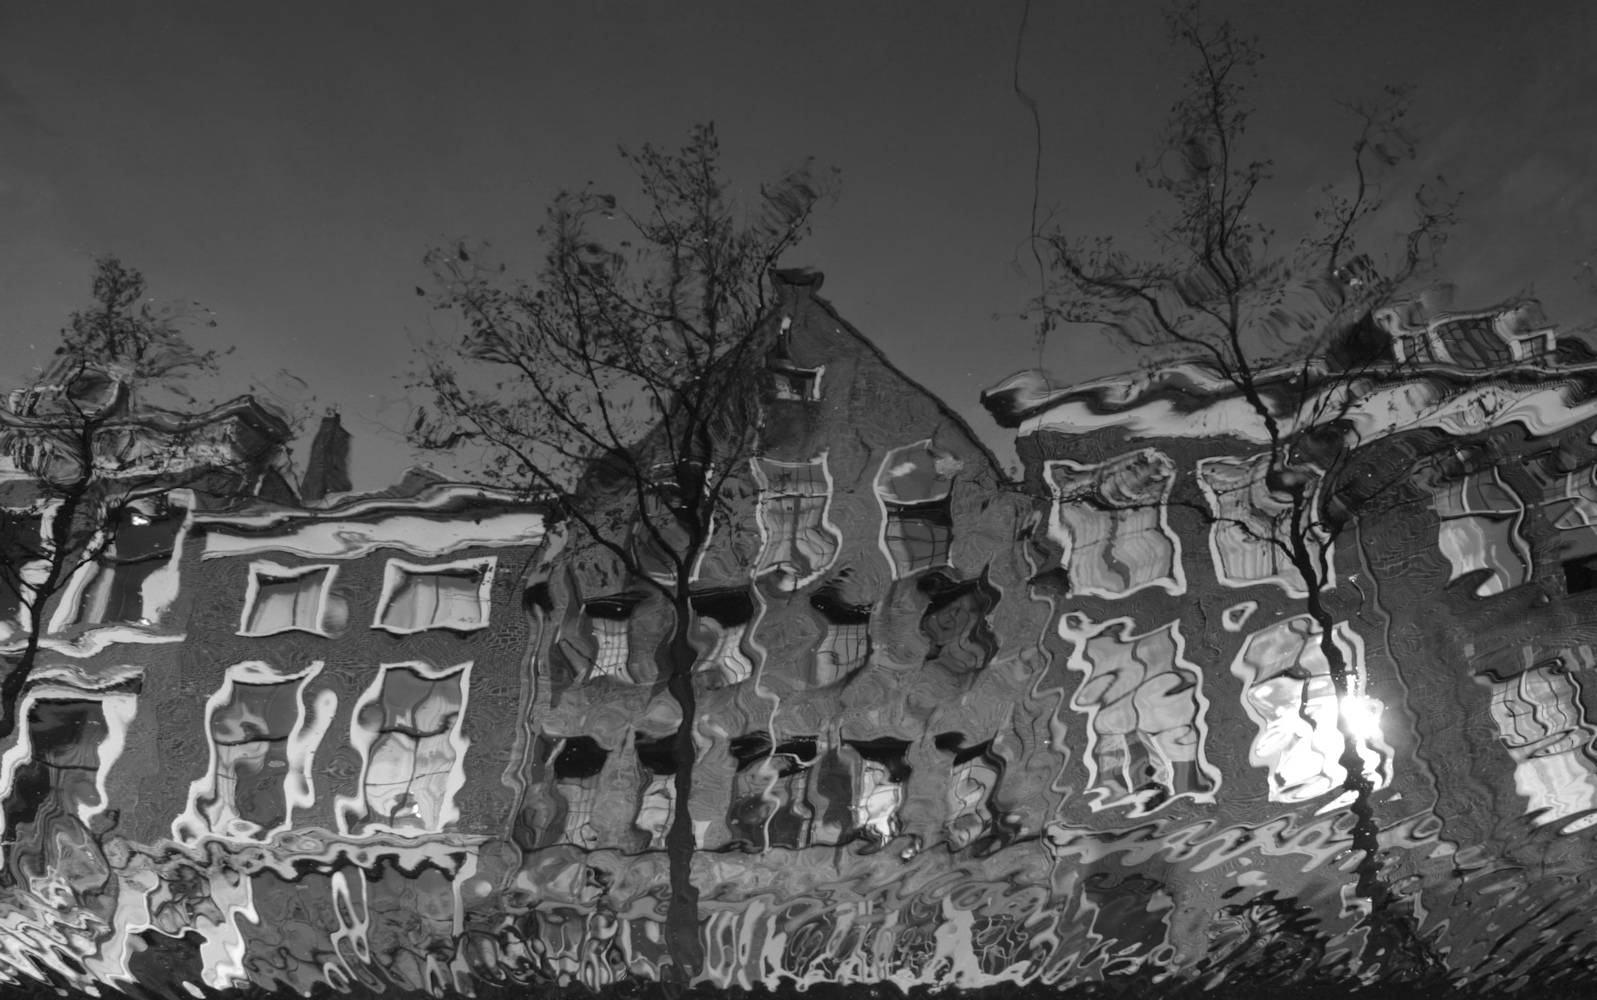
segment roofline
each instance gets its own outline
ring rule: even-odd
[[[830,301],[820,296],[817,292],[825,273],[817,271],[805,272],[812,280],[801,282],[788,279],[784,273],[772,269],[772,283],[797,290],[801,289],[831,318],[843,329],[863,343],[881,364],[909,385],[931,399],[943,417],[951,422],[967,436],[988,462],[1001,482],[1014,485],[1020,481],[1011,479],[994,453],[961,415],[948,406],[944,399],[904,372],[867,336],[842,317]],[[772,310],[773,318],[781,313],[779,302]]]
[[[332,506],[315,508],[293,507],[257,500],[239,509],[202,512],[196,512],[193,519],[197,524],[230,525],[254,529],[267,529],[294,522],[354,520],[386,513],[433,513],[448,515],[476,506],[486,505],[520,509],[548,514],[553,511],[549,505],[527,499],[515,491],[467,483],[442,482],[430,485],[414,495],[405,497],[377,497],[364,494],[351,496]]]

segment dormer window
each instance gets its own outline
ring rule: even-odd
[[[387,565],[384,588],[379,602],[374,627],[400,634],[408,634],[433,629],[468,631],[486,628],[489,623],[491,585],[496,561],[494,556],[426,566],[392,559]]]
[[[288,631],[301,631],[324,635],[327,606],[331,581],[336,573],[336,567],[330,564],[298,567],[288,567],[263,561],[250,564],[250,578],[239,633],[246,636],[263,636]]]
[[[793,367],[772,362],[769,368],[775,399],[786,401],[814,401],[820,399],[820,383],[825,367],[809,369]]]

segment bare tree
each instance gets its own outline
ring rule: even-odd
[[[1382,882],[1372,798],[1374,789],[1352,721],[1360,709],[1325,594],[1334,581],[1330,544],[1354,513],[1335,493],[1358,443],[1345,419],[1368,380],[1395,368],[1390,355],[1354,349],[1359,322],[1368,336],[1368,317],[1432,267],[1454,221],[1455,201],[1438,177],[1413,191],[1411,212],[1395,236],[1370,233],[1374,223],[1404,214],[1382,190],[1390,168],[1415,154],[1414,138],[1405,127],[1407,90],[1388,87],[1377,100],[1342,105],[1357,121],[1346,178],[1326,186],[1310,232],[1295,244],[1281,245],[1259,217],[1259,196],[1271,179],[1271,163],[1247,157],[1245,140],[1254,110],[1247,91],[1261,59],[1256,43],[1223,21],[1206,20],[1193,2],[1166,11],[1171,43],[1195,61],[1158,142],[1159,154],[1135,169],[1167,203],[1130,245],[1108,238],[1081,238],[1058,229],[1044,237],[1053,281],[1035,309],[1045,335],[1066,323],[1094,324],[1157,360],[1192,360],[1208,366],[1242,399],[1263,429],[1262,482],[1277,509],[1268,530],[1229,519],[1228,525],[1278,549],[1301,578],[1306,613],[1314,620],[1336,694],[1346,792],[1352,793],[1354,848],[1362,852],[1357,885],[1380,920],[1390,893]],[[1194,503],[1209,518],[1222,518],[1219,508]]]
[[[190,375],[216,370],[216,353],[195,350],[182,335],[183,308],[154,306],[145,300],[146,282],[139,272],[110,257],[98,260],[92,287],[94,306],[72,314],[51,366],[11,395],[0,411],[0,447],[18,475],[0,508],[0,595],[16,625],[6,644],[9,667],[0,686],[0,739],[17,728],[16,706],[47,637],[54,603],[79,573],[92,564],[117,563],[117,535],[130,526],[140,527],[173,488],[225,494],[242,490],[289,429],[285,422],[279,435],[240,437],[223,408],[200,408],[183,384]]]
[[[832,187],[833,175],[817,175],[806,163],[741,201],[722,169],[714,126],[697,126],[682,149],[620,150],[642,186],[641,208],[635,213],[590,188],[557,196],[539,233],[548,249],[532,281],[509,281],[462,246],[432,252],[426,259],[442,287],[438,307],[457,313],[467,329],[457,342],[428,344],[414,384],[430,401],[417,411],[409,437],[422,448],[475,450],[488,477],[548,505],[574,534],[573,543],[607,551],[636,585],[662,594],[675,617],[664,652],[668,689],[683,711],[673,747],[677,807],[665,841],[672,878],[667,933],[674,981],[684,982],[701,968],[696,891],[688,874],[695,844],[688,807],[695,753],[691,730],[695,713],[690,581],[714,531],[726,530],[756,443],[755,380],[765,363],[755,339],[769,306],[767,274],[810,230],[813,210]]]

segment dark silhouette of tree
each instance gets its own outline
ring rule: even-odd
[[[182,308],[149,304],[144,277],[112,256],[98,260],[92,285],[93,307],[71,314],[52,363],[38,376],[12,393],[0,412],[0,449],[14,470],[0,513],[0,598],[15,627],[6,643],[9,668],[0,684],[0,739],[18,726],[16,707],[47,636],[55,603],[81,571],[95,563],[116,566],[118,534],[148,525],[148,510],[163,505],[170,490],[189,489],[220,496],[242,492],[258,474],[266,456],[288,434],[288,424],[241,399],[220,407],[201,408],[184,386],[188,376],[217,369],[216,352],[195,350],[181,330],[191,315]],[[281,425],[276,434],[242,433],[233,417],[244,410]]]
[[[682,708],[682,721],[674,740],[676,807],[666,839],[671,892],[666,930],[674,983],[684,983],[701,969],[696,890],[689,877],[695,842],[688,807],[695,753],[691,730],[695,716],[690,578],[713,533],[735,529],[733,515],[756,444],[755,381],[765,366],[755,335],[769,306],[767,274],[810,230],[813,210],[832,189],[834,174],[817,175],[807,163],[742,199],[723,171],[714,126],[697,126],[682,149],[620,150],[643,188],[637,212],[590,188],[559,194],[539,232],[547,247],[541,268],[530,282],[512,281],[462,246],[433,251],[426,260],[443,288],[436,304],[466,321],[459,341],[426,346],[413,387],[428,399],[411,424],[410,439],[422,448],[471,450],[487,478],[547,504],[572,534],[572,544],[606,550],[637,585],[663,594],[675,617],[664,650],[668,690]]]
[[[1325,597],[1334,580],[1330,545],[1358,511],[1337,494],[1359,442],[1346,418],[1372,377],[1391,377],[1399,365],[1370,324],[1370,316],[1431,269],[1452,225],[1457,201],[1439,177],[1412,190],[1412,212],[1397,234],[1370,232],[1387,218],[1389,169],[1415,156],[1415,138],[1405,126],[1407,91],[1389,86],[1377,100],[1342,104],[1356,119],[1346,180],[1326,185],[1310,232],[1295,243],[1282,243],[1259,218],[1259,196],[1272,179],[1270,162],[1249,158],[1245,145],[1254,108],[1247,93],[1261,59],[1256,43],[1225,22],[1206,19],[1194,3],[1167,9],[1171,44],[1195,63],[1157,141],[1158,154],[1135,168],[1166,205],[1133,240],[1083,238],[1058,229],[1043,237],[1051,272],[1050,290],[1034,304],[1041,331],[1057,335],[1064,323],[1094,324],[1158,362],[1195,361],[1210,368],[1245,404],[1264,431],[1263,480],[1279,512],[1268,533],[1236,520],[1227,523],[1280,550],[1303,581],[1305,610],[1315,623],[1336,695],[1346,792],[1352,793],[1353,846],[1362,853],[1357,887],[1382,922],[1390,894],[1382,879],[1373,791],[1353,721],[1360,709]],[[1363,503],[1399,487],[1408,470],[1389,470],[1390,481],[1359,487]],[[1388,927],[1420,962],[1427,962],[1411,933]],[[1205,518],[1222,519],[1219,509],[1195,502]]]

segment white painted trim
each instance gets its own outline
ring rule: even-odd
[[[386,564],[384,582],[371,627],[400,635],[407,635],[439,628],[457,631],[474,631],[486,628],[490,625],[491,611],[491,590],[497,562],[497,556],[482,556],[434,564],[413,563],[392,558]],[[443,573],[464,569],[482,569],[482,575],[478,595],[481,618],[478,624],[432,625],[414,628],[407,628],[382,624],[389,605],[405,574],[424,575]]]
[[[336,710],[337,696],[331,689],[324,689],[318,693],[313,716],[308,724],[304,696],[309,682],[323,670],[324,662],[317,659],[301,670],[284,672],[262,661],[247,661],[227,667],[221,686],[207,700],[203,723],[209,754],[206,774],[191,784],[188,807],[173,823],[173,838],[182,843],[191,843],[206,837],[237,842],[263,841],[292,827],[294,810],[314,805],[313,756]],[[285,820],[277,827],[247,835],[212,830],[200,807],[200,800],[216,796],[218,758],[217,745],[212,734],[212,724],[216,712],[229,703],[237,685],[276,685],[295,681],[296,718],[287,738],[289,767],[285,777]]]
[[[255,637],[271,635],[289,631],[301,631],[328,637],[326,627],[327,615],[332,588],[339,568],[334,564],[313,564],[293,567],[258,559],[250,564],[246,594],[237,635]],[[259,593],[261,576],[266,576],[281,580],[295,579],[323,570],[327,572],[318,600],[316,627],[309,629],[297,626],[269,631],[250,632],[248,626]]]
[[[545,519],[542,513],[516,512],[480,517],[427,517],[411,514],[394,514],[372,522],[323,517],[281,534],[235,534],[226,530],[233,522],[207,521],[202,559],[290,554],[309,559],[354,559],[384,548],[399,549],[417,558],[438,558],[469,548],[540,544],[545,536]]]
[[[378,738],[378,734],[361,726],[359,721],[362,711],[368,706],[378,703],[389,671],[395,669],[410,670],[428,680],[441,680],[459,675],[462,705],[447,738],[455,750],[449,778],[450,793],[440,812],[438,829],[419,832],[379,823],[368,824],[361,836],[380,834],[396,834],[402,836],[430,836],[443,833],[449,825],[459,820],[460,812],[456,801],[465,784],[465,758],[471,742],[461,733],[468,707],[473,660],[447,667],[436,667],[424,662],[414,660],[380,664],[376,677],[354,704],[351,714],[350,744],[360,756],[361,767],[355,795],[339,796],[335,804],[335,815],[339,834],[349,838],[355,825],[370,815],[365,789],[370,766],[371,751]]]

